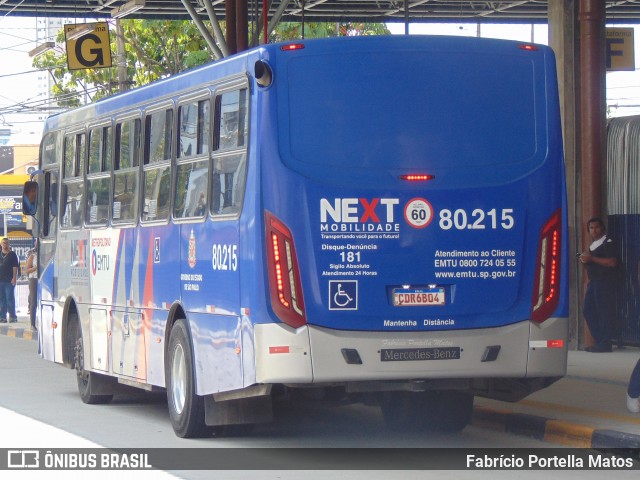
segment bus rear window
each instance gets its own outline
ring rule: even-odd
[[[527,161],[536,153],[542,132],[536,130],[536,115],[545,114],[536,110],[535,99],[534,65],[532,59],[517,54],[496,56],[480,54],[406,51],[397,53],[373,52],[326,57],[308,56],[292,59],[289,65],[288,99],[289,127],[287,143],[293,162],[320,166],[333,165],[348,168],[413,168],[417,165],[445,165],[452,168],[494,166]]]

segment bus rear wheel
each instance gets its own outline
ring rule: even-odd
[[[423,429],[451,433],[460,432],[471,420],[473,409],[473,395],[461,392],[451,391],[426,391],[424,392],[385,392],[380,399],[380,406],[385,422],[391,429],[415,431]]]
[[[101,386],[101,382],[107,382],[106,378],[96,373],[85,370],[84,349],[82,331],[77,314],[72,313],[69,318],[69,324],[73,330],[73,337],[75,337],[74,348],[74,363],[76,372],[78,389],[81,400],[87,404],[105,404],[110,402],[113,398],[113,394],[94,394],[91,392]]]
[[[205,416],[204,399],[196,394],[195,387],[195,377],[193,369],[193,353],[185,320],[179,319],[174,325],[171,331],[169,340],[167,361],[165,367],[169,415],[174,430],[177,436],[184,438],[197,438],[211,435],[212,429],[205,424]]]

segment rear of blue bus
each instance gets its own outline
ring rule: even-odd
[[[268,315],[254,320],[255,382],[305,386],[342,385],[349,393],[394,390],[455,389],[488,397],[516,400],[559,379],[566,371],[568,324],[568,277],[565,185],[554,55],[548,47],[497,40],[406,36],[324,40],[272,46],[262,51],[258,75],[268,70],[270,79],[258,88],[259,171],[263,228],[265,307]]]

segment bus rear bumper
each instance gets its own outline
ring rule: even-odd
[[[568,318],[550,318],[540,326],[528,321],[495,328],[450,331],[384,332],[343,331],[307,325],[296,330],[279,324],[256,324],[255,335],[256,377],[257,383],[323,384],[371,381],[395,381],[428,379],[523,378],[560,377],[566,374]]]

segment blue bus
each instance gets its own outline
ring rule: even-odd
[[[317,39],[268,45],[48,118],[40,150],[40,168],[30,185],[37,183],[37,208],[24,208],[37,219],[39,244],[38,326],[41,357],[77,370],[79,394],[85,403],[105,403],[125,387],[166,391],[171,422],[178,437],[246,432],[252,425],[273,419],[273,402],[318,399],[378,403],[389,426],[460,431],[470,420],[475,395],[515,401],[554,382],[566,373],[568,322],[567,215],[561,133],[554,54],[545,46],[490,39],[406,36]]]

